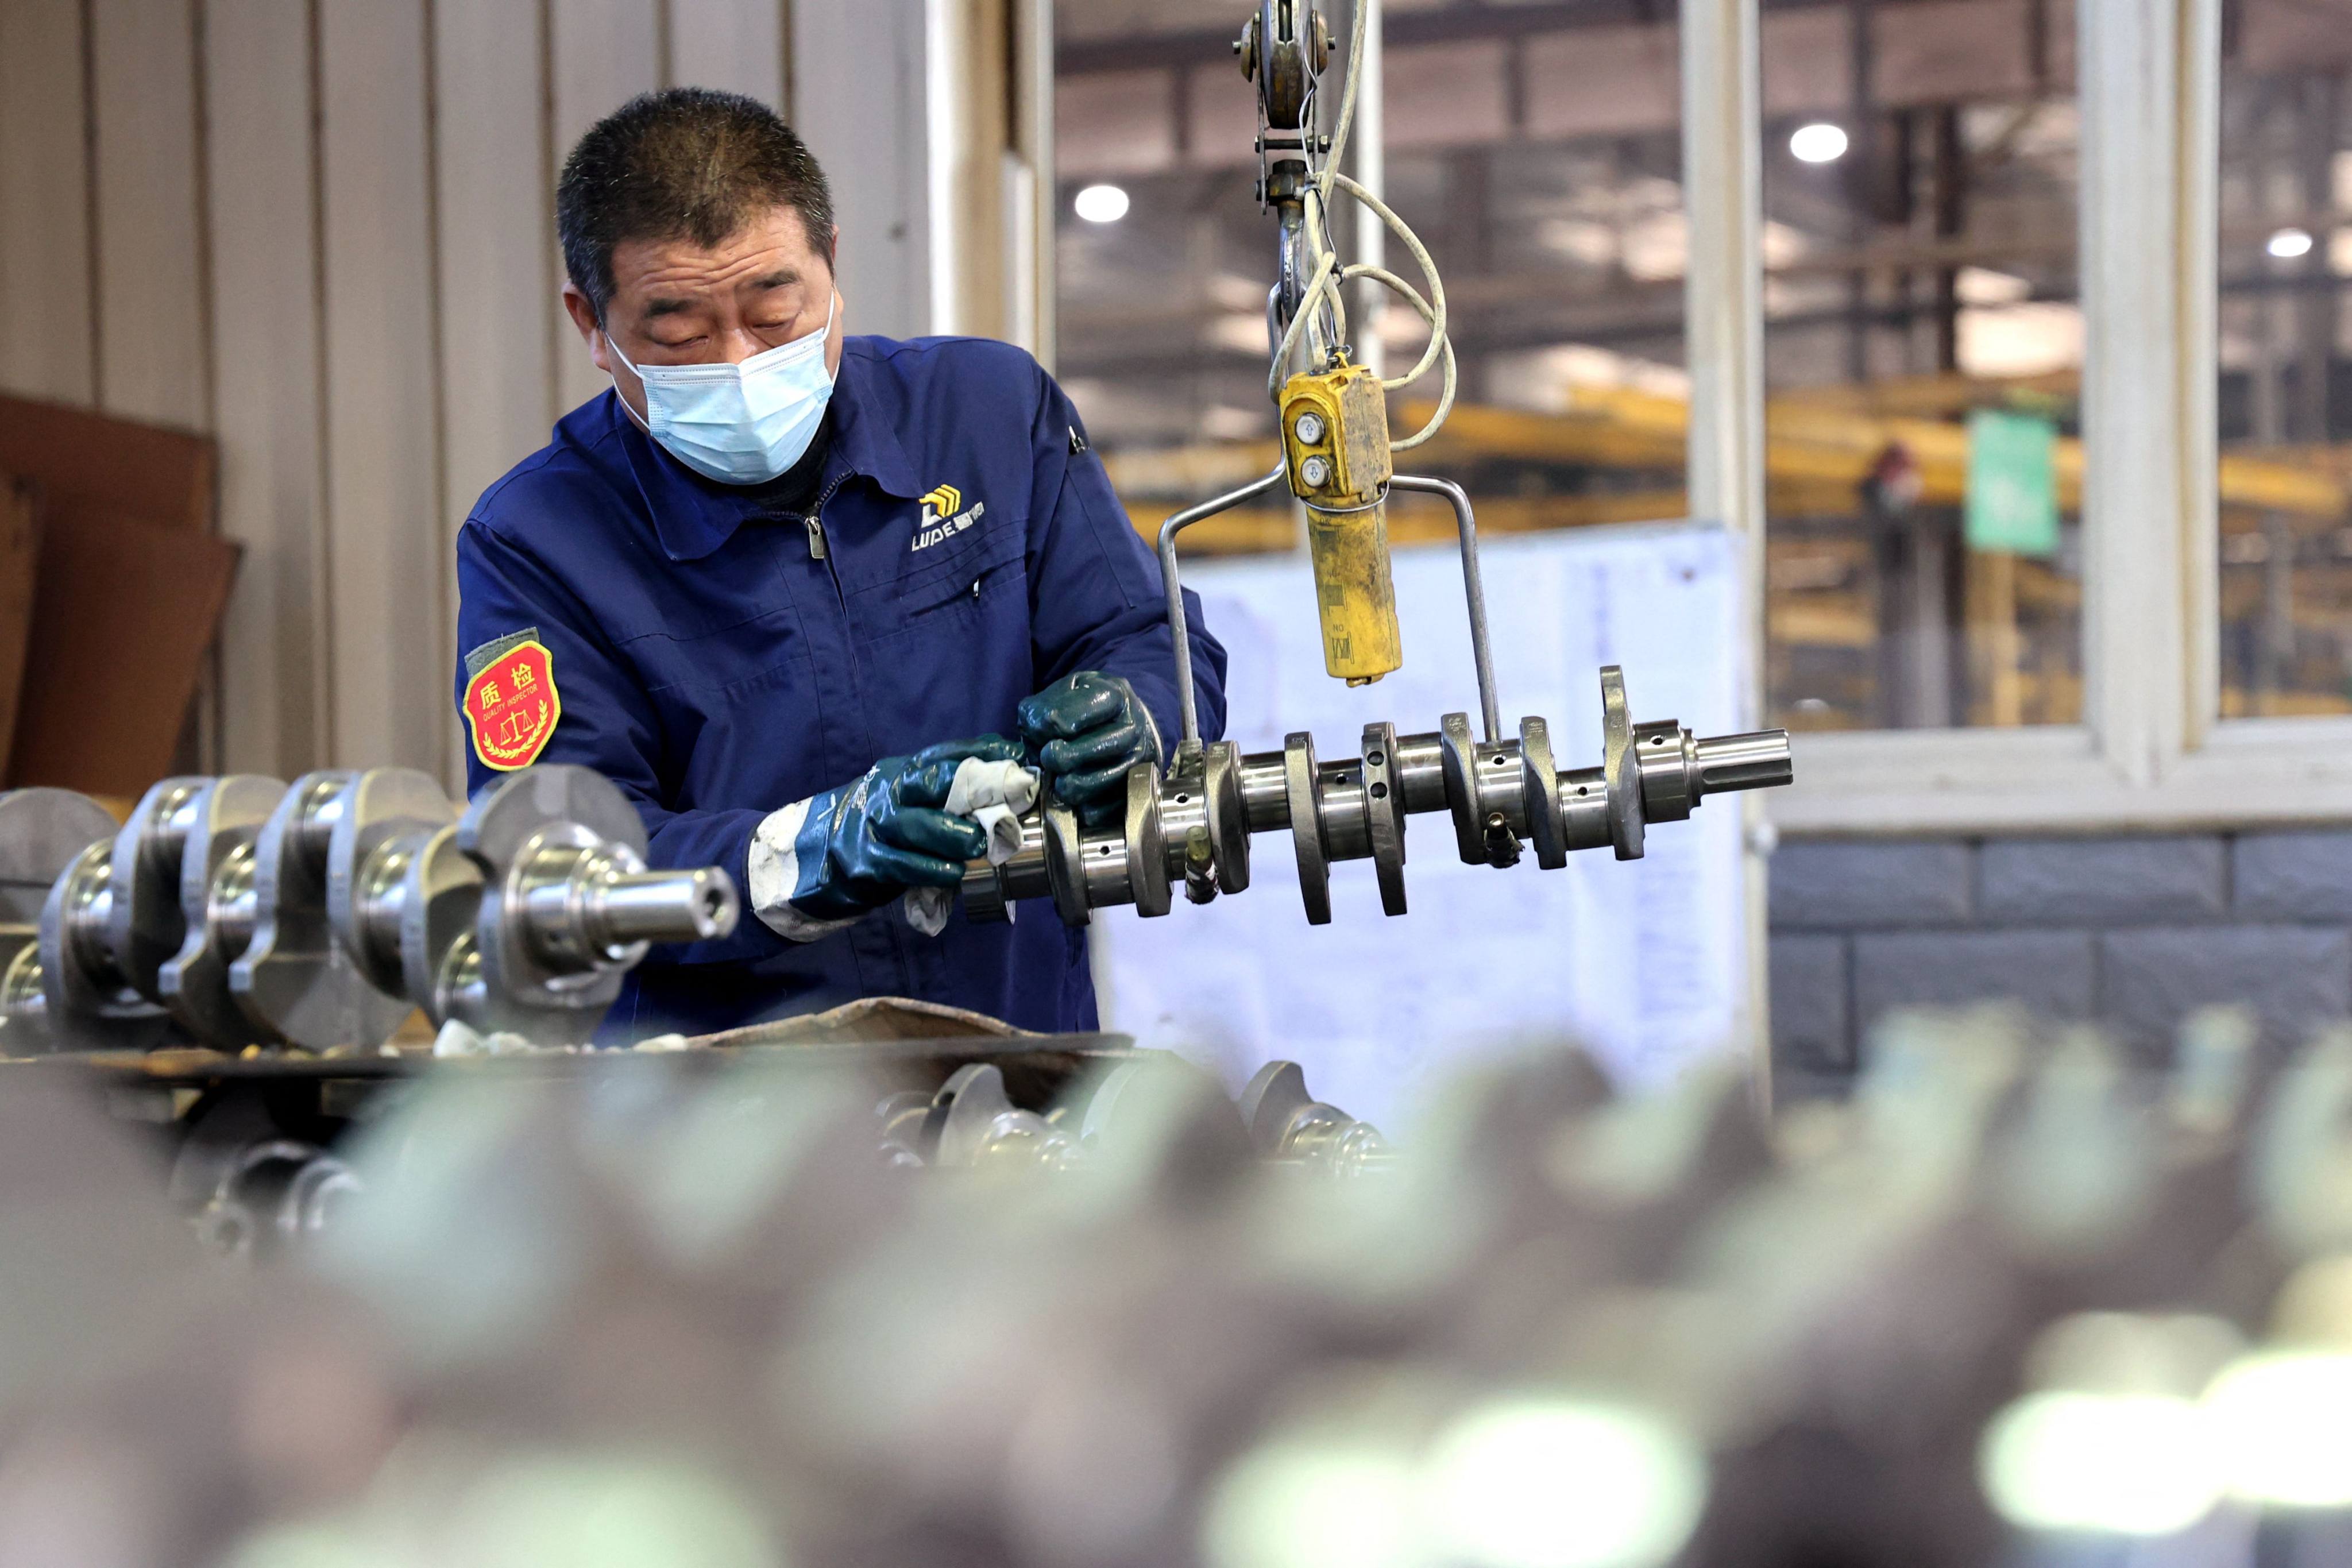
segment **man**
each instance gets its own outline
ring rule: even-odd
[[[982,340],[848,337],[827,181],[796,134],[754,100],[682,88],[637,98],[588,132],[565,163],[557,198],[567,310],[611,389],[565,416],[549,444],[488,489],[459,532],[459,705],[468,730],[470,788],[536,762],[582,763],[610,776],[641,809],[655,866],[726,868],[745,891],[748,914],[730,940],[660,951],[633,973],[605,1026],[610,1037],[711,1030],[882,994],[944,1001],[1045,1031],[1097,1026],[1084,939],[1038,903],[1011,924],[975,924],[902,899],[911,889],[952,889],[985,841],[971,816],[943,810],[961,761],[1028,759],[1055,793],[1097,824],[1123,811],[1125,773],[1180,732],[1161,575],[1120,507],[1068,399],[1023,351]],[[1191,608],[1206,732],[1222,733],[1223,655]]]

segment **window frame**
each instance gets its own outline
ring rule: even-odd
[[[2290,823],[2352,823],[2352,717],[2221,719],[2217,400],[2219,115],[2222,0],[2076,0],[2076,73],[2082,129],[2078,269],[2084,318],[2083,556],[2084,720],[2069,726],[1801,732],[1792,786],[1746,797],[1762,848],[1776,832],[1816,837],[2196,829]],[[1764,479],[1759,0],[1683,0],[1678,9],[1685,199],[1691,232],[1685,333],[1692,385],[1687,476],[1693,514],[1720,521],[1742,544],[1744,680],[1752,724],[1764,722]],[[1029,32],[1030,66],[1041,83],[1052,82],[1050,27]],[[1039,220],[1043,297],[1050,302],[1051,179]],[[1359,132],[1380,124],[1381,79],[1366,79]],[[1359,237],[1368,253],[1381,247],[1376,226]],[[1378,190],[1378,164],[1359,171]]]
[[[2352,718],[2221,718],[2217,462],[2219,104],[2221,0],[2143,5],[2077,0],[2082,126],[2081,292],[2085,315],[2084,542],[2085,717],[2080,725],[2018,729],[1806,733],[1796,741],[1797,783],[1764,803],[1776,829],[1810,835],[2178,829],[2352,821]]]

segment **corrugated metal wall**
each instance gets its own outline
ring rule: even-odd
[[[484,485],[542,442],[555,416],[603,386],[560,308],[550,196],[557,159],[587,124],[635,91],[675,81],[727,87],[782,103],[788,84],[789,0],[0,0],[0,388],[217,434],[222,443],[222,528],[247,551],[221,652],[222,678],[208,740],[216,765],[289,776],[309,766],[403,763],[453,773],[459,743],[447,694],[455,596],[448,571],[454,531]]]

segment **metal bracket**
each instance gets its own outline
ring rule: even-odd
[[[1568,854],[1567,832],[1559,798],[1558,772],[1549,739],[1548,722],[1540,717],[1529,716],[1522,719],[1520,729],[1520,755],[1530,835],[1535,844],[1539,868],[1555,869],[1565,867]]]
[[[136,805],[114,839],[106,940],[115,963],[132,987],[150,999],[160,1001],[159,977],[162,967],[175,956],[185,937],[180,876],[181,852],[212,781],[200,777],[174,777],[152,785]]]
[[[1607,794],[1607,812],[1615,855],[1620,861],[1643,858],[1644,851],[1644,824],[1638,757],[1634,753],[1630,710],[1621,668],[1613,665],[1601,668],[1604,750],[1603,770]]]
[[[1241,787],[1241,755],[1237,743],[1228,740],[1211,743],[1205,748],[1203,783],[1207,823],[1218,886],[1224,893],[1239,893],[1250,886],[1250,835],[1245,805]]]
[[[1045,862],[1050,893],[1058,917],[1068,926],[1081,929],[1090,922],[1090,905],[1087,897],[1081,858],[1081,835],[1076,814],[1066,805],[1049,799],[1042,811],[1045,831],[1044,842]]]
[[[455,820],[457,812],[436,780],[415,769],[386,768],[364,772],[352,783],[330,841],[326,900],[330,922],[371,984],[395,994],[404,988],[404,971],[394,931],[392,942],[372,942],[364,928],[363,906],[398,888],[425,839]]]
[[[1138,915],[1147,918],[1165,917],[1171,910],[1172,900],[1164,836],[1161,829],[1160,784],[1154,766],[1146,761],[1132,765],[1126,777],[1127,795],[1125,816],[1126,868]]]
[[[276,1033],[258,1027],[238,1004],[229,986],[229,968],[250,941],[250,927],[228,913],[228,905],[251,909],[255,842],[287,789],[281,781],[257,775],[233,775],[212,783],[194,812],[180,852],[178,896],[184,940],[158,973],[158,991],[174,1019],[194,1037],[225,1043],[264,1044],[276,1040]]]
[[[1285,744],[1285,783],[1303,901],[1309,924],[1328,924],[1331,919],[1328,879],[1328,857],[1323,828],[1318,763],[1311,732],[1287,734]]]
[[[1459,857],[1465,864],[1482,865],[1487,862],[1484,821],[1479,807],[1476,757],[1466,714],[1451,712],[1441,718],[1442,773],[1448,811],[1455,827]]]
[[[373,990],[332,931],[326,907],[327,851],[354,773],[331,770],[306,774],[287,792],[257,838],[254,856],[254,929],[247,950],[229,966],[229,988],[250,1020],[290,1043],[313,1048],[381,1042],[412,1008],[409,1000]]]
[[[1179,702],[1185,742],[1200,742],[1197,700],[1189,638],[1189,618],[1183,604],[1176,540],[1182,531],[1278,486],[1287,489],[1287,466],[1278,464],[1270,473],[1250,484],[1170,517],[1160,527],[1158,544],[1176,669]],[[1502,738],[1474,510],[1465,490],[1448,480],[1396,474],[1390,481],[1391,488],[1443,495],[1455,510],[1475,668],[1486,743],[1497,743]]]
[[[1365,817],[1384,914],[1393,917],[1407,913],[1404,868],[1406,856],[1403,799],[1396,764],[1396,732],[1392,721],[1368,722],[1363,731],[1360,756]]]

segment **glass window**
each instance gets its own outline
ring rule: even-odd
[[[1418,12],[1388,9],[1386,183],[1391,202],[1430,246],[1447,284],[1450,331],[1460,362],[1459,407],[1414,467],[1462,482],[1477,500],[1482,530],[1506,531],[1683,517],[1687,390],[1684,361],[1685,217],[1679,174],[1677,35],[1671,3],[1639,22],[1616,8],[1546,7],[1547,26],[1529,25],[1522,9],[1458,5]],[[1381,317],[1390,365],[1407,363],[1426,344],[1422,324],[1410,309],[1391,308]],[[1425,496],[1391,511],[1403,536],[1446,537],[1452,519]]]
[[[1273,411],[1265,391],[1267,358],[1266,299],[1274,264],[1275,225],[1255,200],[1256,104],[1230,47],[1253,7],[1228,0],[1061,0],[1056,12],[1057,374],[1079,407],[1132,516],[1148,532],[1167,514],[1262,474],[1273,462]],[[1293,526],[1287,511],[1269,508],[1222,517],[1188,536],[1188,548],[1289,547]]]
[[[1468,485],[1483,528],[1501,531],[1684,515],[1683,228],[1673,5],[1625,9],[1390,2],[1386,10],[1385,195],[1429,247],[1445,281],[1461,377],[1457,412],[1411,467]],[[1265,320],[1276,231],[1254,197],[1255,102],[1230,46],[1253,7],[1244,0],[1063,0],[1057,6],[1059,367],[1135,520],[1150,530],[1170,511],[1265,471],[1275,454]],[[1292,508],[1283,502],[1216,518],[1186,536],[1189,550],[1289,549],[1298,535]],[[1357,337],[1375,337],[1391,372],[1416,360],[1427,340],[1418,316],[1400,304],[1372,315],[1351,299]],[[1391,531],[1399,543],[1452,538],[1452,514],[1431,497],[1393,499]],[[1418,426],[1438,393],[1435,374],[1391,403],[1398,435]],[[1325,81],[1337,93],[1351,15],[1339,0],[1325,7],[1339,43]],[[1337,241],[1344,256],[1359,257],[1352,204],[1342,204]],[[1386,265],[1411,277],[1412,261],[1391,242]]]
[[[1841,2],[1768,6],[1764,17],[1769,696],[1777,721],[1811,730],[2064,723],[2081,719],[2076,170],[2070,5],[2062,0]],[[1464,481],[1496,531],[1675,517],[1685,512],[1684,226],[1674,9],[1454,4],[1388,6],[1383,189],[1433,250],[1445,277],[1461,373],[1460,411],[1413,466]],[[1275,229],[1253,197],[1255,107],[1230,46],[1250,6],[1229,0],[1064,0],[1058,15],[1060,366],[1134,515],[1143,524],[1263,471],[1275,451],[1262,368]],[[1278,503],[1218,519],[1193,534],[1197,549],[1286,549],[1297,536],[1290,508]],[[1409,310],[1356,319],[1397,366],[1426,341]],[[1424,497],[1391,508],[1399,541],[1444,537],[1449,518]],[[1400,424],[1423,414],[1434,384],[1399,404]]]
[[[2227,10],[2220,110],[2219,342],[2221,710],[2224,718],[2352,712],[2352,535],[2344,501],[2352,469],[2351,325],[2341,304],[2346,278],[2352,275],[2352,138],[2347,138],[2347,68],[2352,68],[2352,0],[2244,0]]]
[[[1815,731],[2078,722],[2082,710],[2078,406],[2083,329],[2075,280],[2078,132],[2067,0],[1915,0],[1903,4],[1767,7],[1762,23],[1768,479],[1768,698],[1777,723]]]

